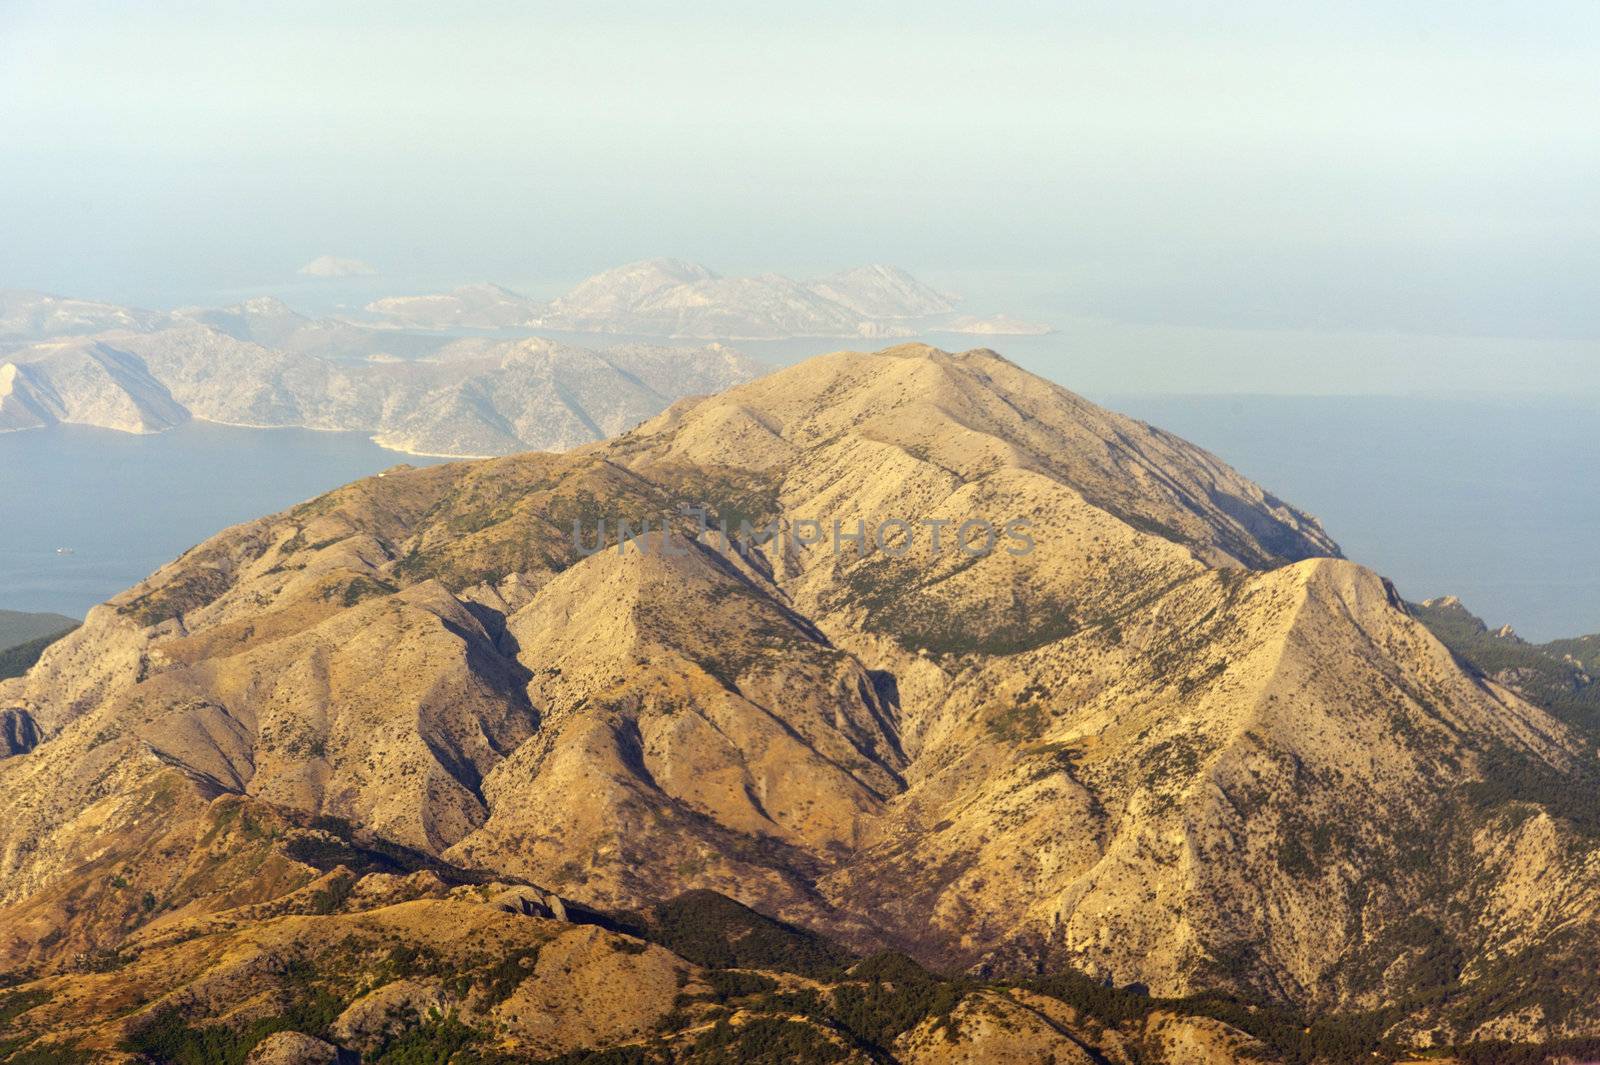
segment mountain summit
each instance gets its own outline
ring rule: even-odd
[[[0,762],[0,966],[62,974],[105,952],[150,959],[270,928],[279,952],[372,928],[395,898],[443,901],[453,882],[540,885],[523,910],[654,914],[658,933],[673,900],[709,890],[858,951],[893,948],[939,969],[991,976],[1071,973],[1168,997],[1214,992],[1297,1012],[1371,1012],[1387,1039],[1406,1045],[1583,1034],[1600,1023],[1586,982],[1600,902],[1591,740],[1459,663],[1412,615],[1385,580],[1345,559],[1318,523],[1192,445],[1037,379],[988,349],[955,353],[912,345],[823,356],[708,398],[684,400],[630,432],[571,451],[388,472],[211,539],[100,608],[0,695],[26,750]],[[371,994],[524,1027],[477,993],[417,969],[402,989],[380,979]],[[665,953],[629,965],[639,988],[701,980]],[[966,550],[985,526],[1027,535],[993,550]],[[391,923],[397,941],[435,942],[442,916],[422,931]],[[542,988],[543,960],[507,986]],[[596,930],[586,959],[617,950]]]

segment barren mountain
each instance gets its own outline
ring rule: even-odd
[[[954,300],[923,284],[905,272],[894,267],[880,264],[873,264],[843,271],[831,277],[808,283],[808,287],[819,295],[844,306],[869,319],[887,319],[935,315],[954,310]]]
[[[756,277],[714,279],[692,282],[656,292],[637,302],[623,317],[609,322],[595,321],[588,326],[601,331],[624,331],[676,337],[728,337],[736,339],[770,337],[860,335],[867,325],[857,313],[816,294],[805,285],[772,273]]]
[[[631,1044],[646,1061],[728,1047],[804,1046],[781,1060],[938,1060],[953,1045],[974,1061],[1390,1060],[1403,1048],[1600,1036],[1592,941],[1600,926],[1600,833],[1592,741],[1454,658],[1376,575],[1343,558],[1318,523],[1192,445],[1030,376],[994,353],[907,347],[825,356],[707,398],[683,401],[630,433],[569,451],[389,472],[217,536],[96,611],[23,678],[0,684],[19,753],[0,761],[0,969],[28,970],[28,1032],[77,1031],[87,1040],[156,1038],[181,1004],[229,1033],[333,996],[289,1026],[350,1050],[385,1045],[364,1017],[450,1015],[506,1053]],[[508,889],[533,893],[519,913],[589,913],[591,932],[497,916],[479,903]],[[752,924],[673,909],[709,889],[797,927]],[[919,977],[908,961],[847,964],[813,932],[858,953],[894,947],[961,980]],[[618,519],[653,522],[649,539],[619,544]],[[1007,535],[985,551],[982,521]],[[705,927],[740,929],[707,947]]]
[[[636,262],[614,268],[588,278],[549,305],[551,319],[576,322],[607,323],[630,314],[641,303],[667,290],[690,284],[718,279],[718,275],[702,265],[668,258]]]
[[[33,428],[60,422],[98,425],[131,433],[159,432],[188,420],[190,414],[138,358],[126,351],[91,338],[44,342],[10,354],[0,364],[0,431]]]
[[[134,432],[161,431],[192,416],[226,424],[366,431],[382,446],[418,453],[473,456],[504,454],[531,448],[562,449],[595,440],[639,423],[690,391],[712,392],[753,375],[753,363],[721,345],[698,350],[630,346],[594,351],[537,339],[441,341],[427,358],[367,360],[325,357],[321,352],[348,351],[383,339],[380,333],[341,323],[305,319],[274,300],[259,300],[222,311],[182,311],[160,329],[106,332],[93,339],[43,342],[0,359],[0,431],[71,421]]]

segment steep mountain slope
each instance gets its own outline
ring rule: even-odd
[[[706,399],[683,401],[628,434],[568,451],[388,473],[219,535],[96,611],[23,679],[0,683],[0,706],[29,740],[0,769],[0,966],[66,974],[157,922],[198,919],[303,889],[311,875],[240,839],[211,853],[206,820],[219,802],[253,803],[298,833],[329,817],[426,860],[612,910],[644,909],[689,890],[711,889],[864,950],[893,946],[947,970],[1009,975],[1070,973],[1175,997],[1215,992],[1292,1010],[1372,1011],[1370,1024],[1405,1045],[1600,1035],[1590,942],[1600,924],[1600,828],[1593,743],[1455,660],[1377,576],[1344,559],[1318,524],[1194,446],[1032,377],[995,354],[911,347],[821,357]],[[960,1011],[962,1032],[993,1024],[1025,1058],[1050,1031],[1079,1031],[1041,1006],[979,999]],[[935,1033],[902,1028],[895,1054],[918,1061]],[[1172,1034],[1191,1061],[1234,1037]],[[970,552],[978,521],[1027,533]]]
[[[131,433],[159,432],[188,420],[189,414],[139,358],[122,349],[92,338],[43,342],[8,355],[0,370],[0,431],[39,427],[62,422],[95,425]]]
[[[585,279],[564,295],[551,302],[548,313],[552,320],[597,326],[629,314],[642,302],[664,291],[684,285],[719,279],[718,275],[703,265],[667,258],[661,258],[636,262],[613,268]]]
[[[831,277],[808,283],[808,287],[822,297],[844,306],[869,319],[884,319],[929,316],[954,310],[954,301],[918,281],[907,273],[892,266],[873,264],[843,271]]]

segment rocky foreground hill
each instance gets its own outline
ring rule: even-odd
[[[668,411],[628,433],[569,451],[389,472],[217,536],[99,609],[0,694],[12,741],[0,777],[0,1061],[275,1061],[818,1061],[1293,1062],[1398,1060],[1427,1047],[1475,1062],[1557,1060],[1600,1049],[1600,835],[1594,735],[1527,701],[1448,651],[1381,577],[1344,558],[1317,522],[1179,438],[1094,406],[992,354],[908,347],[826,356]],[[1015,533],[984,551],[983,523]],[[619,544],[619,519],[651,536]]]

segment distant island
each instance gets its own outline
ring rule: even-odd
[[[321,278],[342,278],[377,275],[378,271],[368,263],[357,259],[323,255],[303,265],[297,272],[305,276]]]
[[[630,428],[686,395],[714,392],[758,375],[760,364],[719,343],[695,348],[629,344],[593,349],[532,337],[409,337],[395,330],[302,316],[276,299],[262,298],[224,309],[183,309],[166,315],[36,294],[0,294],[0,337],[14,337],[15,349],[0,355],[0,433],[74,422],[132,433],[160,432],[192,419],[259,428],[290,427],[367,432],[382,447],[415,454],[473,458],[572,447]]]
[[[821,279],[800,281],[775,273],[727,278],[700,264],[668,257],[625,264],[592,276],[551,302],[540,302],[496,284],[473,284],[445,293],[388,297],[368,303],[366,311],[391,324],[422,329],[547,329],[576,332],[619,333],[679,339],[762,340],[797,338],[905,338],[930,330],[1017,335],[1049,332],[1048,327],[1019,322],[1008,317],[943,319],[956,309],[957,298],[936,290],[896,267],[878,264],[855,267]]]
[[[153,311],[34,292],[0,290],[0,433],[73,422],[131,433],[160,432],[193,419],[256,428],[294,427],[365,432],[385,448],[420,455],[480,457],[569,448],[626,430],[686,396],[715,392],[755,377],[762,368],[728,342],[811,337],[879,340],[940,331],[981,335],[1038,335],[1050,329],[1003,315],[951,317],[958,300],[889,265],[866,265],[804,282],[773,273],[727,278],[698,263],[664,258],[630,263],[589,277],[555,300],[541,302],[499,285],[479,282],[443,293],[381,297],[350,317],[309,317],[272,296],[225,306]],[[322,255],[300,269],[304,275],[335,279],[376,273],[360,261]],[[535,336],[538,331],[661,339],[662,343],[574,344]]]
[[[1024,336],[1045,335],[1055,331],[1052,326],[1020,320],[1002,314],[983,318],[972,316],[962,316],[939,327],[938,331],[966,335],[1001,336]]]

